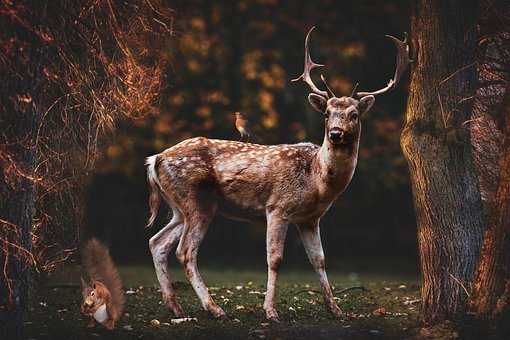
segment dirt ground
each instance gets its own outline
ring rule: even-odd
[[[120,339],[265,339],[293,339],[408,338],[416,334],[419,305],[419,288],[415,279],[390,277],[364,277],[356,273],[340,274],[333,273],[330,278],[335,289],[338,302],[346,316],[339,321],[326,313],[316,279],[312,272],[302,271],[283,271],[278,285],[278,306],[281,322],[277,324],[266,322],[262,307],[265,289],[265,271],[205,269],[203,273],[214,299],[229,314],[226,320],[215,320],[202,310],[193,291],[176,268],[176,287],[180,301],[188,315],[196,320],[176,324],[171,314],[161,302],[159,290],[151,267],[123,267],[119,270],[124,279],[126,298],[125,312],[114,331],[109,332],[99,326],[90,330],[86,327],[88,320],[79,313],[80,291],[77,284],[79,268],[68,268],[42,284],[34,294],[27,323],[28,339],[93,339],[97,338]],[[364,288],[341,292],[346,288],[359,286]]]

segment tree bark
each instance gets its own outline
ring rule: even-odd
[[[24,339],[24,319],[28,301],[31,279],[31,266],[29,254],[32,250],[31,232],[35,210],[35,186],[32,180],[21,175],[15,184],[6,185],[6,175],[3,167],[1,184],[5,188],[0,195],[1,203],[1,212],[0,219],[12,224],[11,228],[2,222],[0,236],[23,248],[24,252],[11,246],[0,247],[0,258],[3,269],[6,264],[6,277],[0,281],[0,339]],[[16,156],[16,166],[27,176],[33,176],[36,162],[35,137],[41,114],[34,103],[26,106],[26,110],[21,109],[17,110],[16,121],[9,125],[10,129],[4,133],[12,135],[12,140],[17,142],[8,150]],[[22,93],[33,95],[37,88],[37,75],[34,79],[21,81],[17,88]],[[33,67],[34,75],[42,71],[37,67]],[[15,233],[12,228],[16,228]]]
[[[35,211],[36,188],[33,178],[37,161],[36,134],[42,118],[40,104],[44,95],[43,86],[44,80],[42,60],[49,56],[47,47],[27,29],[18,32],[17,39],[26,44],[28,60],[17,60],[15,65],[7,64],[0,65],[0,73],[3,77],[0,86],[0,106],[3,110],[0,117],[3,137],[10,142],[2,145],[2,151],[11,156],[11,160],[0,158],[1,171],[0,176],[0,235],[3,240],[12,244],[1,243],[0,256],[2,275],[0,282],[0,339],[25,339],[24,325],[31,284],[31,273],[32,229]],[[8,69],[3,69],[8,65],[26,71],[11,77]],[[33,9],[33,15],[43,18],[46,13]],[[0,28],[5,29],[12,29],[8,22],[3,22]],[[34,28],[38,21],[34,20]]]
[[[5,253],[0,249],[0,258],[3,265],[7,255],[7,277],[9,281],[9,286],[5,280],[0,280],[0,294],[1,298],[0,321],[0,338],[5,339],[24,339],[24,329],[25,313],[28,303],[28,298],[31,280],[30,267],[27,263],[27,259],[24,254],[15,257],[11,252],[16,252],[16,250],[9,246],[9,252]],[[3,208],[5,216],[1,217],[16,225],[19,233],[16,244],[31,252],[31,237],[30,233],[33,221],[35,196],[33,183],[27,180],[24,180],[15,190],[9,190],[9,194],[4,194],[5,204]],[[35,157],[33,150],[28,150],[20,157],[24,160],[21,163],[25,165],[25,169],[29,171],[34,169]],[[2,224],[2,228],[6,227]]]
[[[412,19],[411,36],[412,47],[415,55],[404,129],[401,136],[401,147],[409,165],[417,220],[418,238],[422,275],[422,315],[425,322],[431,323],[455,317],[462,309],[478,258],[482,237],[482,209],[478,181],[472,161],[472,149],[466,138],[463,123],[471,118],[470,97],[475,93],[476,73],[474,66],[476,1],[444,0],[416,0]]]
[[[500,169],[499,182],[490,212],[489,222],[486,229],[478,268],[476,274],[470,304],[471,310],[481,319],[497,318],[501,314],[509,311],[510,293],[510,89],[507,89],[502,109],[504,120],[503,132],[505,137],[499,165]]]

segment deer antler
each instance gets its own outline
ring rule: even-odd
[[[355,94],[359,97],[362,97],[370,95],[377,95],[382,94],[395,88],[399,81],[402,75],[407,69],[409,64],[413,62],[409,56],[409,46],[407,42],[407,31],[404,35],[404,40],[402,41],[390,35],[385,35],[394,42],[398,53],[396,59],[396,68],[395,73],[393,79],[390,79],[386,87],[376,91],[372,92],[358,92]]]
[[[309,41],[311,32],[314,30],[315,26],[313,26],[308,32],[305,41],[305,54],[304,71],[302,75],[295,79],[292,79],[293,82],[297,81],[302,80],[307,83],[313,92],[326,98],[330,98],[328,92],[320,90],[314,83],[310,75],[310,71],[315,68],[324,66],[324,65],[313,62],[310,56],[309,47]]]
[[[336,96],[330,87],[328,86],[326,78],[321,74],[320,76],[323,83],[326,88],[327,91],[329,96],[330,96],[330,98],[336,97]]]

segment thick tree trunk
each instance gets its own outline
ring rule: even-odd
[[[33,180],[29,178],[34,172],[36,162],[35,135],[41,118],[34,101],[28,105],[17,106],[16,115],[11,115],[11,120],[7,123],[8,127],[4,132],[13,143],[5,150],[12,156],[19,173],[15,173],[16,178],[14,183],[8,183],[9,171],[12,171],[12,164],[4,163],[0,183],[3,187],[0,193],[0,218],[4,221],[0,221],[0,237],[25,250],[21,250],[13,246],[4,244],[0,251],[1,268],[6,270],[0,281],[0,339],[24,339],[24,317],[27,306],[31,279],[31,264],[30,253],[32,249],[31,233],[35,210],[35,189]],[[19,81],[16,87],[20,92],[31,96],[37,89],[37,76],[35,79]],[[42,70],[33,67],[34,74]],[[11,82],[8,86],[15,86]],[[11,169],[6,171],[10,165]],[[6,123],[5,119],[1,120]]]
[[[7,280],[0,280],[0,302],[1,306],[0,313],[0,339],[24,339],[24,319],[28,301],[28,297],[30,286],[30,265],[26,265],[29,262],[26,254],[20,253],[12,247],[8,247],[8,252],[4,253],[0,248],[0,256],[2,268],[7,255]],[[16,238],[16,244],[31,252],[31,231],[34,213],[34,184],[27,180],[23,180],[15,190],[8,190],[8,193],[3,195],[2,199],[6,200],[3,204],[2,218],[14,224],[18,230],[18,235]],[[32,150],[28,150],[19,158],[24,159],[18,164],[23,164],[25,169],[29,171],[34,169],[35,158]],[[7,228],[3,224],[1,228]]]
[[[496,317],[505,312],[509,313],[510,293],[510,90],[507,91],[501,113],[504,118],[504,126],[502,130],[505,136],[505,140],[499,164],[500,168],[499,182],[490,212],[489,222],[486,230],[478,269],[476,273],[470,305],[472,311],[481,319]]]
[[[445,0],[416,0],[412,22],[411,42],[415,57],[405,124],[401,138],[403,152],[409,164],[417,219],[419,248],[423,278],[422,291],[422,308],[424,321],[433,322],[454,317],[462,310],[467,291],[477,262],[482,238],[482,209],[477,177],[472,163],[472,150],[463,133],[463,123],[471,117],[470,97],[474,94],[476,75],[473,65],[475,44],[475,22],[477,7],[477,1]]]
[[[35,95],[38,89],[39,77],[42,71],[39,67],[40,54],[38,50],[34,56],[33,79],[21,80],[16,84],[9,83],[5,86],[15,86],[19,93],[30,95],[33,101],[28,105],[22,105],[15,108],[16,115],[12,115],[8,128],[4,132],[13,143],[7,150],[15,162],[15,166],[19,169],[20,173],[15,174],[16,178],[15,183],[4,183],[9,175],[5,172],[6,168],[2,169],[3,177],[0,182],[4,188],[0,194],[1,219],[11,224],[10,226],[0,223],[2,237],[19,246],[26,251],[22,251],[12,246],[7,246],[3,249],[0,248],[0,260],[3,267],[6,262],[6,277],[0,278],[0,339],[24,339],[24,318],[28,302],[28,298],[31,280],[31,260],[29,254],[32,249],[31,233],[35,209],[35,186],[33,180],[29,178],[33,176],[37,158],[35,144],[37,127],[39,126],[41,115],[36,105],[37,99]],[[3,166],[10,166],[10,164],[3,164]]]
[[[3,63],[0,67],[12,67],[16,70],[20,69],[26,72],[10,76],[9,69],[0,68],[0,73],[3,77],[0,86],[0,107],[5,110],[1,112],[2,136],[5,141],[1,151],[4,155],[9,154],[8,158],[0,157],[0,220],[0,235],[3,240],[12,244],[0,243],[0,262],[2,270],[0,277],[0,339],[24,339],[24,324],[30,289],[32,263],[30,255],[32,248],[32,238],[31,233],[34,219],[36,190],[33,178],[37,160],[36,135],[42,116],[40,105],[44,92],[43,86],[44,80],[42,61],[48,54],[48,48],[42,45],[40,39],[28,30],[19,31],[17,37],[22,43],[27,42],[29,60],[16,60],[17,64]],[[9,21],[5,20],[0,27],[4,29],[13,29]],[[34,16],[44,18],[44,12],[33,9]],[[37,21],[33,21],[34,28]]]

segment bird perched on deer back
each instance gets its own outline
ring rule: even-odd
[[[253,140],[255,136],[254,135],[251,131],[249,122],[244,115],[240,112],[236,112],[234,113],[235,117],[235,124],[236,128],[240,134],[241,140],[242,141],[249,141]]]

